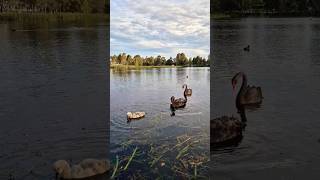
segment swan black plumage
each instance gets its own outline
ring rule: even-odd
[[[263,96],[262,95],[261,87],[259,87],[251,86],[247,85],[247,77],[243,72],[239,72],[233,76],[231,83],[234,91],[235,89],[239,78],[242,78],[242,83],[239,91],[236,98],[236,104],[237,108],[241,106],[248,105],[258,105],[262,103]]]
[[[185,96],[191,96],[192,94],[192,89],[189,88],[188,90],[187,84],[185,84],[181,87],[184,88],[185,88],[184,93]]]

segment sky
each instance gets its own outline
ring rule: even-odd
[[[201,56],[207,58],[209,54],[210,44],[210,0],[124,0],[111,0],[110,35],[110,54],[112,55],[124,52],[133,56],[137,54],[144,56],[154,56],[161,55],[167,58],[172,57],[176,57],[176,54],[183,52],[189,57]]]

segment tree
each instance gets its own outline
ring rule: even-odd
[[[144,65],[149,66],[155,65],[154,64],[154,57],[150,56],[151,57],[146,57],[145,60]]]
[[[176,57],[176,65],[186,65],[188,63],[188,59],[184,53],[178,53]]]
[[[199,56],[197,56],[193,58],[192,63],[193,65],[198,66],[206,66],[206,60],[203,58]]]
[[[89,0],[84,0],[81,6],[81,10],[82,12],[87,14],[91,12],[91,7],[88,1]]]
[[[191,56],[188,60],[188,66],[192,66],[192,59]]]
[[[168,65],[173,65],[174,61],[173,63],[173,60],[171,56],[166,62],[165,64]]]
[[[127,57],[126,53],[120,53],[118,56],[118,60],[119,64],[126,65],[127,63],[126,59],[127,61]]]
[[[111,56],[111,64],[119,64],[118,60],[117,62],[118,59],[116,55],[112,55],[114,56]]]
[[[122,53],[118,54],[120,55],[116,55],[110,56],[111,65],[112,64],[133,65],[140,66],[144,65],[147,66],[151,66],[172,65],[193,66],[208,66],[210,65],[209,58],[210,60],[210,55],[208,55],[208,60],[202,57],[198,56],[191,58],[190,56],[189,60],[184,53],[178,53],[176,58],[173,59],[171,56],[167,61],[166,58],[159,55],[155,57],[151,56],[143,58],[139,55],[135,55],[133,58],[130,54]]]
[[[126,60],[127,64],[132,65],[134,65],[134,61],[132,57],[130,56],[132,55],[127,55],[127,59]]]
[[[140,55],[135,55],[133,59],[134,60],[134,64],[137,66],[142,66],[143,64],[143,60]]]
[[[154,63],[154,65],[157,66],[163,65],[162,57],[159,55],[155,58]]]

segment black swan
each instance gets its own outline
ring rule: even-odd
[[[184,93],[184,98],[175,99],[175,98],[173,95],[171,98],[171,107],[176,108],[181,108],[185,107],[185,106],[187,102],[187,98],[185,94]]]
[[[242,139],[242,132],[246,125],[246,121],[247,121],[244,108],[239,109],[241,119],[231,116],[224,116],[220,117],[210,120],[210,143],[211,147],[218,147],[227,145],[236,144]]]
[[[245,106],[240,103],[240,97],[242,92],[241,89],[240,89],[237,95],[236,102],[236,106],[240,115],[240,118],[231,116],[224,116],[220,117],[210,120],[210,145],[213,147],[226,146],[224,145],[237,144],[242,138],[242,132],[246,125],[246,120],[247,122],[245,111]]]
[[[250,45],[246,46],[243,50],[246,51],[250,51]]]
[[[192,89],[188,89],[187,87],[187,84],[185,84],[181,87],[184,88],[185,88],[184,93],[185,96],[191,96],[192,94]]]
[[[187,98],[186,94],[184,94],[184,98],[175,99],[175,98],[173,95],[171,98],[171,102],[170,106],[171,112],[171,116],[175,116],[175,110],[180,108],[184,108],[185,107],[187,102]]]
[[[246,75],[242,72],[238,72],[232,79],[232,86],[234,91],[237,84],[237,80],[241,77],[242,77],[242,84],[236,98],[236,105],[239,110],[240,105],[241,106],[246,105],[258,105],[262,103],[263,96],[262,95],[261,87],[249,86],[247,84],[247,79]]]

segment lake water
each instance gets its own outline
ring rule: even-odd
[[[50,24],[46,22],[12,22],[0,22],[0,121],[0,179],[8,179],[10,175],[16,179],[53,179],[55,175],[52,169],[52,163],[59,159],[65,159],[76,163],[85,158],[107,158],[109,137],[108,128],[108,108],[109,97],[107,89],[107,75],[106,60],[108,56],[108,39],[107,34],[108,28],[105,22],[87,25],[71,23],[67,25],[62,23]]]
[[[208,166],[209,152],[209,114],[210,100],[209,96],[210,84],[210,72],[208,67],[194,67],[190,68],[162,68],[130,70],[120,71],[116,69],[112,69],[110,75],[110,92],[111,106],[110,110],[111,116],[110,136],[111,146],[110,152],[115,166],[117,155],[119,160],[119,170],[116,174],[118,178],[142,178],[153,179],[156,177],[167,179],[192,177],[194,174],[194,163],[199,163],[197,167],[197,172],[199,176],[207,176],[209,168]],[[178,98],[183,96],[182,84],[188,83],[188,88],[192,89],[193,93],[184,109],[176,110],[175,116],[170,116],[170,97],[174,96]],[[125,114],[129,111],[146,111],[146,117],[139,120],[128,122]],[[137,152],[126,170],[120,168],[126,166],[128,160],[132,155],[135,148],[137,148]]]
[[[214,21],[211,25],[211,36],[214,59],[214,70],[211,75],[212,88],[211,93],[212,103],[211,118],[223,115],[237,115],[234,103],[235,99],[232,93],[231,80],[232,76],[239,71],[246,72],[248,79],[248,83],[252,85],[261,86],[264,99],[261,108],[254,111],[247,110],[247,126],[244,132],[244,138],[238,146],[211,151],[211,174],[214,179],[310,179],[320,174],[320,145],[319,122],[320,108],[320,19],[316,18],[249,18],[238,20]],[[249,43],[251,47],[250,52],[242,51]]]

